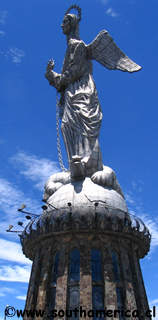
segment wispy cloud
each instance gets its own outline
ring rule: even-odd
[[[137,216],[142,219],[142,220],[145,224],[149,230],[152,236],[151,243],[151,249],[153,249],[157,247],[158,245],[158,224],[156,220],[156,219],[151,218],[149,214],[144,213],[144,209],[143,204],[140,197],[140,192],[142,192],[142,190],[143,182],[137,181],[139,182],[132,182],[132,188],[130,192],[125,193],[125,196],[128,208],[129,208],[129,212]],[[139,193],[139,197],[138,195]]]
[[[23,193],[19,190],[18,190],[16,186],[11,184],[10,182],[4,179],[0,179],[0,205],[7,213],[12,207],[12,210],[15,210],[15,207],[17,210],[17,206],[18,208],[20,202],[21,202],[23,197]]]
[[[144,182],[140,180],[138,181],[133,180],[131,183],[132,185],[133,190],[140,193],[142,192],[144,183],[142,183]]]
[[[4,239],[0,239],[0,259],[6,260],[8,261],[17,262],[21,264],[26,264],[31,265],[31,261],[29,259],[25,258],[24,253],[23,255],[21,245],[15,242],[12,242]]]
[[[11,59],[12,62],[16,64],[20,64],[25,56],[25,52],[23,50],[16,47],[12,47],[6,50],[1,50],[0,53],[2,55],[6,58]],[[0,24],[5,26],[6,20],[8,13],[6,10],[2,10],[4,11],[0,11]],[[5,31],[1,30],[0,31],[0,36],[5,36]]]
[[[25,301],[26,300],[26,296],[16,296],[16,299],[20,300],[24,300]]]
[[[6,19],[8,14],[9,13],[5,10],[1,11],[0,12],[0,24],[4,24],[3,25],[6,23]]]
[[[140,215],[140,218],[143,220],[145,224],[148,228],[152,236],[151,247],[153,249],[158,246],[158,223],[152,219],[147,215]]]
[[[29,266],[23,265],[25,266],[14,265],[16,266],[6,265],[1,265],[0,268],[0,279],[1,281],[16,282],[21,282],[28,283],[30,275],[31,267]]]
[[[3,296],[7,295],[2,292],[0,292],[0,297],[5,297]]]
[[[44,185],[50,175],[59,171],[59,169],[57,166],[56,162],[54,162],[48,159],[44,158],[37,158],[39,157],[33,155],[29,155],[23,152],[20,152],[11,158],[12,163],[13,162],[17,165],[19,170],[19,165],[21,165],[20,170],[20,174],[24,175],[27,178],[34,182],[35,182],[35,187],[41,190],[43,190]]]
[[[114,18],[119,16],[119,14],[111,7],[110,7],[106,10],[106,14]]]
[[[18,291],[13,288],[3,287],[2,286],[0,293],[0,297],[3,297],[7,295],[8,294],[16,294],[17,292]]]
[[[5,10],[1,11],[0,12],[0,25],[5,25],[8,12]],[[0,30],[0,37],[4,37],[6,33],[5,32],[4,30]]]
[[[17,212],[17,210],[22,203],[26,204],[28,208],[31,208],[31,211],[36,213],[36,212],[40,214],[41,210],[40,205],[40,203],[27,197],[21,190],[19,190],[17,186],[11,183],[5,179],[0,179],[0,211],[3,212],[3,216],[1,213],[0,229],[0,233],[2,234],[6,233],[6,229],[8,229],[8,225],[11,224],[16,225],[19,220],[25,222],[26,224],[26,220],[24,216],[19,212]]]
[[[1,260],[0,271],[0,279],[1,281],[20,282],[28,282],[30,274],[32,262],[28,259],[22,254],[22,250],[20,244],[2,239],[0,239],[0,256]],[[13,292],[13,289],[7,288],[3,288],[1,291],[1,296],[5,296],[7,292],[8,293],[13,293],[15,294],[17,292]],[[5,263],[8,261],[12,262],[12,264],[11,265]],[[3,260],[6,260],[4,265]]]
[[[17,48],[11,48],[7,51],[6,56],[7,56],[11,58],[12,62],[17,64],[21,63],[23,58],[24,58],[25,54],[26,53],[22,50]]]
[[[26,194],[25,194],[20,190],[18,188],[15,184],[13,184],[7,180],[5,179],[0,179],[0,207],[3,211],[11,216],[17,216],[17,210],[21,204],[25,202],[27,206],[38,212],[40,209],[40,203],[35,200],[33,200],[29,198],[27,198]]]
[[[0,233],[4,234],[8,228],[9,223],[15,226],[19,220],[26,224],[27,222],[24,215],[16,210],[22,205],[20,204],[25,203],[29,211],[39,214],[41,213],[41,206],[40,202],[39,202],[34,199],[27,197],[26,193],[22,192],[16,185],[5,179],[0,179],[0,211],[4,213],[2,216],[0,223]],[[44,158],[39,158],[33,155],[29,155],[23,152],[20,152],[14,156],[10,159],[11,163],[15,165],[18,175],[22,175],[26,178],[34,182],[33,186],[43,191],[44,184],[50,175],[58,171],[59,171],[55,162],[49,160]],[[11,236],[15,238],[15,234]]]
[[[14,63],[16,64],[20,64],[22,61],[22,60],[25,56],[25,52],[22,50],[18,48],[14,47],[15,48],[10,48],[6,50],[1,49],[0,52],[0,54],[6,58],[6,59],[10,60]],[[4,35],[3,32],[2,30],[2,35]]]
[[[125,196],[125,198],[128,204],[133,205],[135,205],[136,202],[135,201],[130,193],[126,193]]]
[[[158,304],[158,299],[155,299],[151,301],[150,304],[153,305]]]

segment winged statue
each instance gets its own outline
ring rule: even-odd
[[[124,53],[120,50],[106,30],[101,31],[93,41],[87,45],[80,39],[79,32],[79,23],[81,20],[81,9],[76,5],[72,5],[66,12],[61,26],[63,31],[67,38],[67,48],[62,70],[61,74],[54,72],[54,61],[49,59],[45,75],[51,86],[55,87],[60,94],[60,103],[59,103],[61,122],[61,129],[68,157],[71,176],[72,178],[83,177],[91,177],[95,180],[96,173],[104,170],[101,153],[98,141],[102,118],[102,113],[93,76],[92,60],[96,60],[104,66],[109,69],[131,72],[139,71],[142,68],[134,62]],[[72,8],[76,10],[78,14],[70,13]]]

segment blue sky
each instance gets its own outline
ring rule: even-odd
[[[0,84],[0,209],[0,319],[3,319],[3,309],[8,304],[20,308],[24,308],[24,300],[26,295],[31,263],[23,256],[20,246],[18,236],[4,232],[10,224],[17,225],[18,220],[23,221],[25,217],[16,211],[23,201],[32,212],[41,213],[43,187],[44,183],[50,175],[59,170],[56,142],[56,93],[54,88],[50,87],[44,76],[47,60],[53,57],[55,61],[55,71],[60,72],[66,48],[65,36],[61,32],[60,26],[64,13],[73,2],[69,0],[30,0],[26,1],[14,0],[1,0],[0,9],[0,63],[1,67]],[[104,116],[100,136],[100,141],[104,164],[112,167],[115,171],[126,197],[129,210],[145,220],[152,233],[152,242],[150,254],[141,262],[143,274],[149,302],[157,306],[158,314],[158,295],[157,291],[158,281],[158,221],[157,210],[158,152],[157,143],[158,139],[157,122],[158,113],[157,106],[157,78],[158,24],[157,20],[158,4],[157,0],[146,1],[142,0],[77,0],[77,4],[82,7],[82,20],[80,28],[81,38],[87,43],[91,42],[101,29],[107,29],[119,47],[132,59],[144,68],[138,73],[131,74],[107,70],[94,61],[94,76]],[[67,165],[66,155],[62,144],[64,164]]]

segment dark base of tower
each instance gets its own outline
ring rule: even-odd
[[[88,177],[81,181],[67,182],[52,194],[47,201],[48,207],[41,216],[31,221],[25,229],[21,236],[21,241],[24,255],[33,260],[33,264],[26,304],[26,310],[40,310],[44,312],[42,319],[83,319],[101,319],[95,313],[101,310],[108,313],[102,314],[104,319],[122,320],[126,319],[145,320],[151,318],[146,315],[148,304],[141,271],[139,263],[139,259],[144,257],[149,252],[151,236],[148,229],[142,221],[129,213],[123,196],[110,186],[101,186],[94,183]],[[25,320],[30,318],[24,316]],[[56,310],[56,314],[51,313]],[[66,310],[71,313],[66,314]],[[83,311],[81,315],[78,311]]]
[[[59,319],[62,312],[61,310],[73,310],[76,308],[81,311],[85,319],[92,318],[93,314],[97,310],[106,310],[105,316],[109,315],[111,319],[150,319],[152,318],[144,316],[149,308],[142,277],[139,261],[138,244],[130,239],[116,235],[102,235],[97,233],[79,233],[63,234],[53,237],[45,237],[43,241],[36,244],[36,254],[34,258],[27,299],[26,306],[26,310],[43,310],[48,315],[47,319],[54,319],[50,316],[55,308],[60,315],[55,319]],[[77,319],[82,318],[78,311]],[[94,316],[93,319],[100,319]],[[136,317],[132,317],[133,313]]]

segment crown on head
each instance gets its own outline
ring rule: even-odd
[[[66,14],[67,16],[68,12],[69,14],[72,9],[76,9],[78,11],[78,15],[77,19],[78,17],[78,22],[82,21],[81,20],[81,8],[80,7],[76,5],[72,5],[72,7],[71,5],[67,11],[66,10],[65,16]]]

